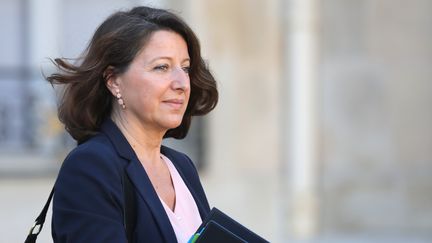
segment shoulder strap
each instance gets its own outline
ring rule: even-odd
[[[43,209],[39,215],[36,219],[35,222],[31,228],[29,233],[25,241],[25,243],[35,243],[37,238],[37,237],[41,231],[45,220],[48,209],[54,193],[54,187],[53,187],[46,203]]]
[[[124,212],[125,216],[124,221],[125,229],[127,238],[129,243],[133,242],[133,233],[135,228],[136,218],[136,205],[133,186],[128,176],[124,173],[124,186],[123,184],[124,189],[125,205]],[[35,222],[31,228],[29,233],[24,243],[35,243],[37,238],[43,227],[48,209],[54,195],[55,187],[53,187],[47,200],[44,207],[39,215],[36,219]]]
[[[124,174],[124,198],[125,202],[124,215],[124,222],[126,234],[129,243],[133,243],[133,234],[135,229],[136,221],[136,206],[134,188],[131,181],[130,180],[129,176],[125,173]]]

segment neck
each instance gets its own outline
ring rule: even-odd
[[[145,126],[136,120],[119,114],[119,112],[114,112],[111,118],[126,138],[129,143],[133,149],[140,161],[145,165],[155,164],[160,162],[160,149],[163,137],[165,133],[164,131],[157,131],[154,129],[149,128]]]

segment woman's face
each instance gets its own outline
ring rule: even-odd
[[[138,122],[146,128],[162,131],[178,127],[180,125],[188,103],[190,94],[190,83],[189,74],[190,60],[187,45],[184,39],[178,34],[171,31],[161,30],[153,33],[146,45],[138,54],[131,63],[126,72],[116,77],[120,92],[126,105],[125,114],[129,121]]]

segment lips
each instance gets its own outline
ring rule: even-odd
[[[169,100],[164,100],[163,103],[169,105],[171,107],[176,109],[180,109],[183,105],[184,104],[184,100],[182,99],[167,99]]]

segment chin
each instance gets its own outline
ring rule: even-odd
[[[176,120],[171,120],[166,122],[165,127],[169,129],[174,129],[180,126],[182,121],[182,118],[181,120],[175,119]]]

